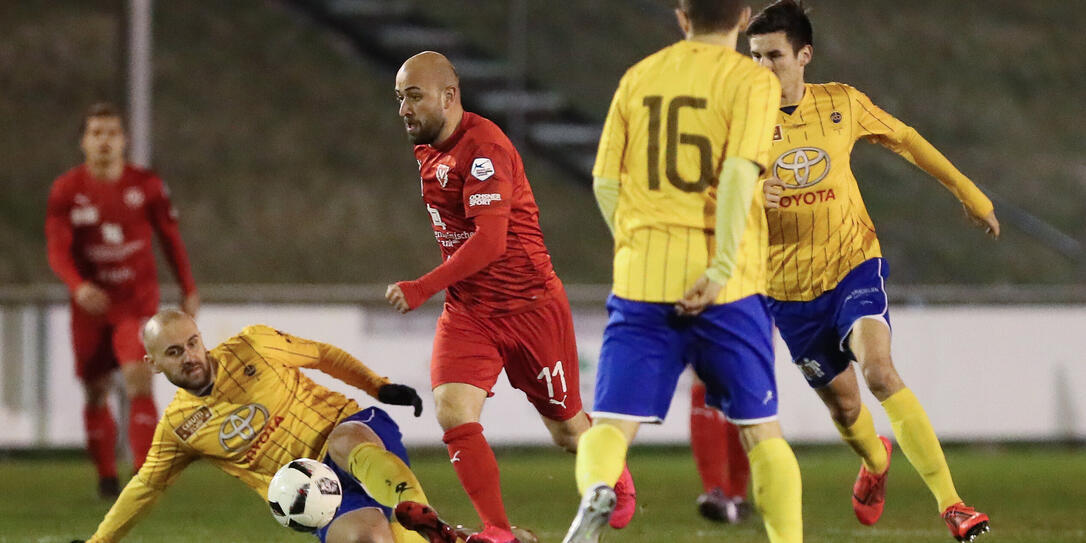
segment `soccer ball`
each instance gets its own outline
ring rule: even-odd
[[[306,458],[301,458],[292,461],[280,468],[269,484],[267,495],[272,514],[281,525],[303,532],[313,532],[325,526],[331,522],[341,503],[342,493],[339,479],[329,466],[318,461]]]

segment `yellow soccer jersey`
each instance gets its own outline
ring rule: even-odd
[[[196,396],[180,388],[159,421],[146,461],[106,516],[91,541],[111,541],[120,538],[191,462],[203,458],[246,484],[266,499],[267,485],[276,471],[292,459],[303,457],[318,459],[325,453],[325,441],[335,424],[360,409],[355,401],[315,383],[298,370],[302,367],[316,368],[375,396],[379,387],[388,383],[345,352],[333,346],[292,336],[262,325],[248,327],[209,352],[215,372],[213,390],[206,396]]]
[[[992,211],[992,204],[977,187],[913,129],[874,105],[866,95],[844,83],[806,84],[804,96],[791,115],[780,111],[774,131],[769,175],[774,175],[786,185],[778,208],[766,211],[769,229],[769,295],[777,300],[808,301],[833,288],[855,267],[867,259],[881,256],[880,246],[850,165],[852,147],[860,138],[883,145],[933,175],[962,201],[975,216],[984,216]]]
[[[619,182],[618,202],[614,214],[613,293],[626,299],[651,302],[676,302],[705,271],[713,258],[717,181],[724,158],[739,157],[764,167],[767,163],[769,140],[779,102],[780,85],[772,73],[728,47],[683,40],[651,55],[629,69],[622,79],[612,101],[601,138],[593,175]],[[716,303],[725,303],[765,291],[766,226],[761,193],[756,195],[743,232],[735,268]]]

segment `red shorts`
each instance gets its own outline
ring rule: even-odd
[[[145,352],[139,336],[141,326],[150,317],[141,315],[121,316],[92,316],[72,304],[71,311],[71,330],[76,366],[76,374],[79,379],[86,382],[105,376],[120,366],[118,364],[141,363]]]
[[[431,365],[431,382],[433,387],[448,383],[466,383],[490,392],[503,368],[511,385],[523,392],[542,416],[564,422],[582,410],[579,385],[579,365],[572,316],[566,294],[560,290],[542,305],[525,312],[496,317],[478,317],[447,306],[437,323]]]

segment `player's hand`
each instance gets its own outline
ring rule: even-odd
[[[702,275],[689,290],[685,293],[683,298],[675,305],[677,313],[681,316],[694,316],[699,314],[711,304],[717,297],[723,285],[712,281],[707,275]]]
[[[764,206],[767,209],[776,209],[780,207],[781,196],[784,190],[785,186],[781,180],[774,176],[767,179],[763,182],[763,190],[765,199]]]
[[[965,210],[966,214],[973,223],[979,227],[984,228],[986,232],[994,238],[998,239],[1000,234],[1000,225],[995,215],[994,210],[985,216],[983,217],[977,217],[972,215],[966,207]]]
[[[404,314],[410,311],[410,307],[402,290],[398,284],[389,284],[386,289],[385,297],[389,304],[400,313]]]
[[[104,290],[90,282],[83,282],[77,289],[74,295],[76,304],[84,311],[92,315],[100,315],[104,314],[108,311],[110,303],[109,296]]]
[[[414,416],[419,418],[423,409],[422,399],[412,387],[400,384],[386,384],[381,386],[378,390],[377,398],[380,402],[393,405],[414,406]]]
[[[191,317],[195,318],[201,303],[199,295],[197,292],[193,292],[184,297],[181,303],[181,307],[182,311]]]

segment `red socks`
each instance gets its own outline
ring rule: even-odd
[[[726,420],[722,412],[706,406],[705,401],[706,390],[704,384],[698,383],[691,388],[691,413],[690,417],[691,445],[697,468],[706,492],[718,487],[729,497],[741,497],[746,499],[750,472],[749,462],[739,440],[738,429]]]
[[[463,487],[471,500],[485,527],[493,526],[507,530],[511,528],[505,511],[501,493],[499,469],[493,452],[482,433],[483,427],[478,423],[466,423],[453,428],[444,433],[443,440],[447,446],[451,462]]]
[[[138,471],[144,462],[148,451],[151,445],[158,420],[158,416],[153,397],[148,395],[131,398],[130,406],[128,434],[129,445],[133,455],[134,471]]]
[[[99,479],[117,477],[115,446],[117,435],[117,428],[108,405],[98,406],[84,406],[84,425],[87,441],[87,449],[97,469]]]

